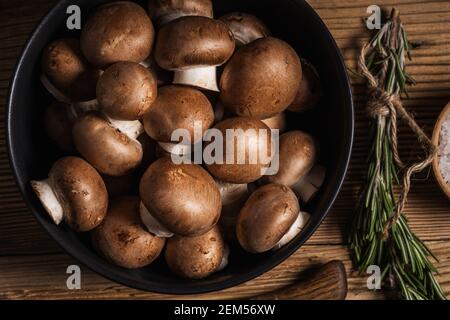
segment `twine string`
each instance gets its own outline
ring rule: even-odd
[[[385,225],[383,231],[383,239],[387,239],[391,228],[399,220],[407,201],[407,196],[410,190],[412,175],[422,170],[431,164],[437,153],[437,149],[415,120],[413,116],[405,109],[401,102],[398,94],[391,94],[385,91],[374,76],[369,70],[366,63],[366,58],[373,49],[369,44],[365,44],[361,50],[358,63],[361,72],[368,82],[369,100],[367,106],[367,111],[370,117],[375,118],[382,117],[389,118],[391,122],[390,131],[392,150],[394,160],[398,167],[403,169],[403,177],[401,185],[401,190],[394,213],[388,220]],[[420,146],[424,150],[425,156],[420,160],[407,165],[400,158],[398,149],[397,122],[398,116],[404,120],[416,136]],[[385,68],[387,68],[387,58],[383,63]]]

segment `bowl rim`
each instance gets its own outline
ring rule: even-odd
[[[439,148],[440,138],[440,134],[442,127],[442,125],[447,115],[450,114],[450,101],[443,109],[437,118],[436,123],[433,130],[432,141],[433,145]],[[440,156],[436,155],[433,160],[432,165],[434,175],[440,188],[447,197],[450,200],[450,185],[445,182],[441,173],[439,163],[439,157]]]
[[[70,2],[70,0],[61,0],[51,7],[32,31],[21,52],[10,80],[6,106],[6,141],[9,164],[17,186],[25,203],[35,218],[46,232],[63,250],[68,255],[95,273],[112,281],[131,288],[162,294],[182,295],[199,294],[227,289],[251,280],[267,272],[282,263],[300,248],[306,242],[322,223],[335,201],[345,179],[351,158],[354,135],[354,105],[352,97],[352,89],[342,54],[327,26],[307,1],[299,0],[287,0],[300,8],[308,10],[311,16],[321,28],[331,45],[337,58],[337,72],[342,80],[344,89],[342,93],[346,100],[342,103],[348,110],[348,122],[345,129],[346,141],[343,141],[342,152],[344,156],[336,169],[343,173],[334,181],[335,189],[330,192],[327,204],[323,206],[323,211],[316,224],[309,228],[305,228],[302,236],[275,259],[267,259],[249,272],[215,283],[209,283],[196,286],[181,287],[176,285],[170,286],[155,282],[150,286],[135,280],[131,277],[125,277],[109,270],[105,263],[98,263],[90,259],[85,253],[74,250],[44,223],[42,215],[34,210],[30,200],[26,195],[26,186],[21,183],[20,175],[16,166],[17,159],[13,151],[13,144],[14,138],[11,133],[12,121],[12,106],[16,93],[17,78],[24,64],[25,56],[36,36],[47,22],[52,19],[54,15]]]

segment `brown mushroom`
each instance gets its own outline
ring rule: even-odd
[[[132,122],[128,121],[112,121],[100,113],[93,111],[85,114],[78,118],[74,125],[72,132],[74,142],[77,149],[84,158],[103,174],[114,176],[122,176],[130,172],[140,164],[143,156],[143,150],[141,145],[136,139],[142,132],[142,126],[139,121]]]
[[[312,64],[308,61],[304,59],[301,59],[303,74],[302,80],[300,84],[300,87],[293,102],[287,109],[287,110],[295,112],[302,112],[307,111],[313,108],[319,101],[322,95],[322,90],[321,83],[318,72]]]
[[[291,131],[281,135],[279,142],[279,169],[277,173],[273,175],[266,175],[261,179],[263,183],[273,183],[282,184],[291,187],[300,197],[303,202],[308,202],[321,186],[325,177],[325,171],[323,167],[316,165],[318,156],[318,152],[316,142],[312,136],[304,132],[298,130],[296,131]]]
[[[175,143],[179,141],[172,141],[172,133],[178,129],[184,129],[189,132],[191,144],[195,144],[201,140],[205,131],[213,124],[214,118],[214,114],[213,109],[209,101],[203,93],[194,88],[176,85],[168,85],[170,86],[161,87],[157,98],[151,109],[145,114],[143,119],[144,129],[151,138],[159,142],[170,142]],[[199,126],[200,132],[195,137],[195,124]]]
[[[51,42],[44,50],[41,60],[42,73],[41,80],[46,89],[59,101],[67,103],[74,101],[87,101],[95,98],[95,88],[97,81],[101,74],[101,70],[96,69],[89,65],[81,53],[79,40],[71,38],[63,38]]]
[[[149,0],[148,5],[148,11],[150,16],[156,25],[160,27],[169,22],[184,16],[202,16],[206,17],[213,18],[213,6],[211,0],[167,0],[163,1],[159,0]]]
[[[145,60],[150,54],[154,39],[154,29],[151,21],[146,12],[142,7],[135,3],[127,1],[117,1],[100,6],[95,11],[88,19],[82,30],[81,37],[81,49],[86,58],[94,65],[102,69],[106,68],[112,64],[121,61],[127,61],[139,63]]]
[[[229,118],[217,124],[214,128],[220,131],[223,138],[223,145],[220,145],[223,151],[223,159],[218,159],[215,156],[211,162],[205,159],[206,166],[213,176],[225,182],[243,184],[255,181],[261,177],[269,166],[272,158],[272,141],[270,128],[261,121],[253,118],[234,117],[236,118]],[[208,144],[205,149],[209,147]]]
[[[96,90],[98,103],[100,108],[105,114],[114,119],[125,120],[136,120],[141,118],[150,108],[156,99],[157,95],[157,81],[153,74],[146,68],[134,62],[118,62],[107,68],[98,81]]]
[[[75,150],[75,148],[72,137],[72,128],[75,121],[75,115],[72,114],[70,107],[70,105],[60,102],[54,101],[46,110],[44,116],[44,124],[48,137],[55,143],[57,147],[66,152],[73,153]]]
[[[73,230],[81,232],[88,231],[94,228],[100,224],[106,215],[108,202],[108,195],[104,182],[96,170],[83,159],[75,157],[64,157],[55,162],[50,170],[48,179],[40,181],[31,181],[31,185],[42,204],[54,222],[58,225],[64,220]]]
[[[237,220],[236,229],[236,234],[239,242],[246,251],[253,253],[262,253],[277,247],[280,241],[284,244],[286,240],[282,238],[288,234],[289,239],[294,237],[288,232],[298,230],[295,223],[299,220],[300,208],[297,198],[293,191],[287,186],[275,184],[268,184],[257,189],[249,198],[240,212]]]
[[[241,12],[233,12],[225,15],[219,18],[219,20],[223,21],[229,28],[232,32],[236,43],[236,47],[242,47],[242,46],[260,38],[266,37],[270,36],[270,31],[262,21],[253,15]]]
[[[140,183],[140,197],[145,207],[155,220],[171,232],[178,235],[191,236],[202,234],[210,230],[217,222],[219,218],[221,205],[220,193],[213,179],[202,167],[192,164],[174,164],[169,157],[163,157],[151,164],[143,176]]]
[[[107,215],[102,224],[92,231],[92,238],[94,246],[106,259],[121,267],[128,268],[138,268],[146,266],[152,263],[161,253],[165,243],[165,239],[153,235],[145,230],[139,218],[139,197],[126,196],[112,200],[109,206]]]
[[[214,91],[218,91],[216,78],[216,66],[222,65],[230,58],[234,51],[235,45],[233,36],[231,32],[223,22],[205,17],[195,16],[187,16],[172,21],[164,26],[158,33],[155,49],[155,60],[163,69],[175,71],[174,79],[174,83],[190,85]]]
[[[223,104],[232,112],[240,116],[253,117],[263,119],[273,116],[285,110],[293,101],[299,88],[302,76],[300,60],[293,48],[284,41],[271,37],[266,37],[254,41],[244,46],[237,51],[226,65],[223,71],[220,81],[220,97]]]
[[[203,235],[192,237],[175,236],[167,241],[165,255],[165,259],[169,267],[173,272],[182,277],[192,279],[202,279],[218,271],[226,263],[222,261],[227,258],[224,253],[226,247],[219,229],[216,227]]]

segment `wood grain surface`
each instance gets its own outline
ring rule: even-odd
[[[77,263],[62,251],[42,230],[25,205],[13,179],[8,162],[5,141],[5,104],[10,78],[17,59],[27,38],[37,23],[53,4],[55,0],[0,0],[0,298],[47,299],[87,299],[104,298],[127,299],[157,299],[180,298],[203,299],[229,299],[246,298],[274,290],[294,282],[302,271],[310,267],[336,259],[342,260],[347,268],[349,290],[348,299],[384,299],[390,297],[390,293],[370,292],[366,286],[366,278],[358,276],[352,269],[345,243],[345,229],[353,210],[358,188],[365,174],[365,161],[367,150],[367,119],[364,114],[365,88],[360,78],[352,79],[353,84],[356,119],[355,143],[349,172],[341,192],[331,212],[315,234],[296,254],[267,274],[234,288],[206,295],[188,296],[167,296],[130,289],[112,282],[82,267],[82,289],[69,291],[66,287],[66,266]],[[393,5],[399,9],[411,41],[418,46],[413,52],[413,61],[408,63],[409,71],[418,83],[410,89],[410,97],[404,100],[404,104],[413,112],[418,122],[430,134],[438,114],[450,99],[450,1],[428,0],[380,0],[376,3],[388,12]],[[441,274],[438,278],[448,296],[450,295],[450,203],[438,188],[431,173],[416,177],[405,212],[413,229],[435,252],[440,261],[437,265]],[[338,44],[349,68],[355,68],[359,47],[367,39],[368,34],[362,21],[368,6],[374,4],[374,0],[309,0],[311,4],[328,25]],[[414,137],[405,126],[400,126],[400,150],[405,157],[416,157]]]

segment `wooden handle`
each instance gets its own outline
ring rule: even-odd
[[[347,294],[347,279],[344,264],[340,261],[335,260],[328,263],[315,270],[311,275],[306,275],[305,279],[286,287],[273,292],[255,297],[252,299],[259,300],[344,300]]]

